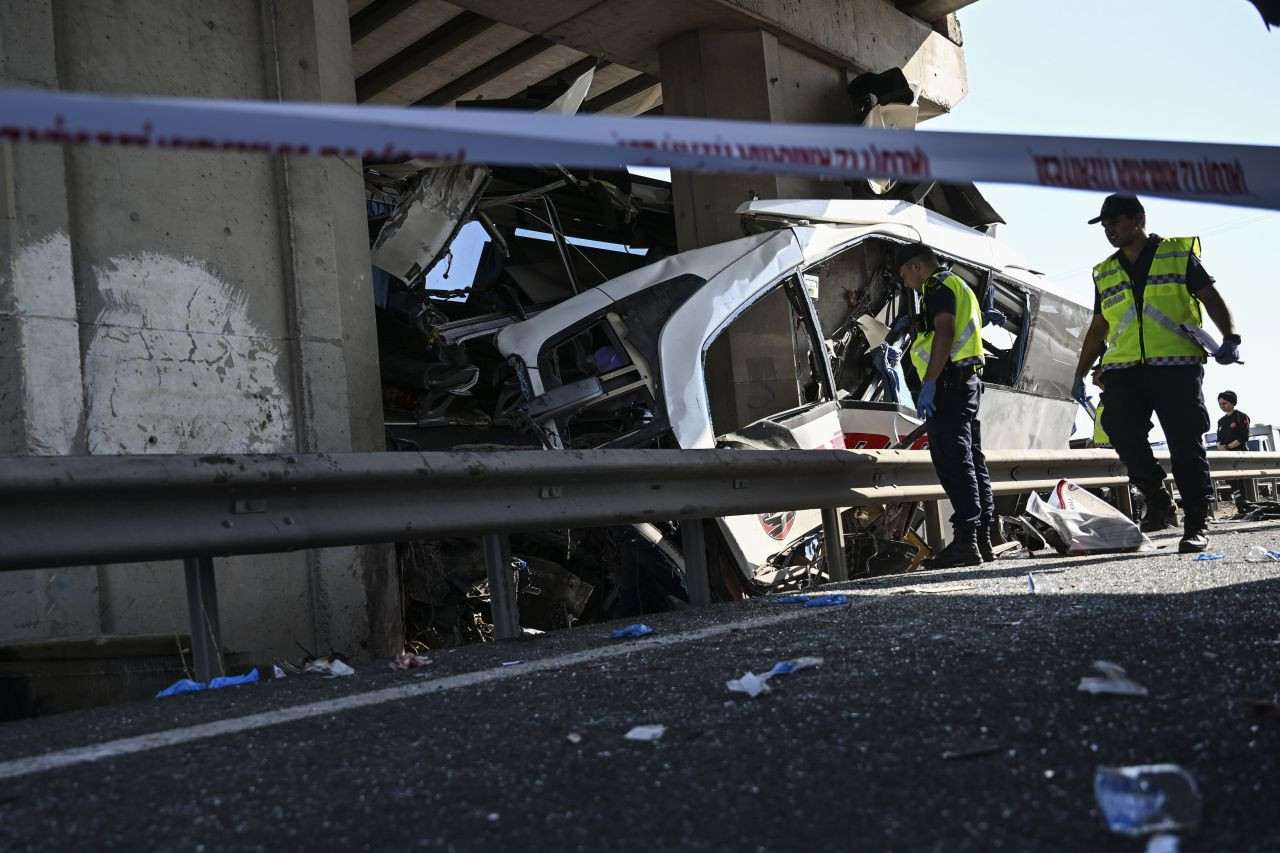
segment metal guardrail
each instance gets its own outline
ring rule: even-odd
[[[783,510],[822,508],[827,541],[843,541],[837,508],[908,501],[926,501],[930,542],[938,542],[942,529],[936,501],[945,498],[928,455],[919,451],[530,450],[487,453],[385,453],[255,456],[0,457],[0,571],[170,559],[184,559],[197,674],[206,678],[220,670],[220,636],[213,572],[214,557],[467,535],[483,536],[497,635],[507,638],[518,633],[507,536],[513,532],[705,518]],[[1112,450],[991,452],[986,455],[996,494],[1052,489],[1064,477],[1086,487],[1125,482],[1125,469]],[[1214,478],[1247,480],[1280,475],[1280,454],[1210,452]],[[682,526],[691,603],[710,603],[700,524]],[[838,548],[828,574],[835,580],[848,579]]]

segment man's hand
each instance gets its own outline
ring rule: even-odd
[[[936,413],[936,406],[934,400],[936,393],[936,380],[925,380],[922,384],[921,391],[917,403],[917,416],[923,420],[927,420]]]
[[[1241,340],[1239,335],[1232,334],[1225,336],[1214,357],[1218,364],[1227,365],[1240,361],[1239,356],[1239,348]]]
[[[1073,398],[1083,406],[1087,405],[1089,399],[1085,389],[1085,382],[1083,376],[1077,376],[1074,380],[1071,393]]]
[[[903,314],[898,317],[890,328],[888,339],[890,341],[896,340],[906,333],[911,326],[912,318],[911,314]]]

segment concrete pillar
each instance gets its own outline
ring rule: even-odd
[[[850,112],[844,99],[845,73],[794,50],[763,29],[721,30],[701,29],[683,34],[661,45],[659,57],[666,115],[761,121],[792,122],[848,121]],[[734,411],[739,425],[799,404],[792,337],[777,331],[789,329],[789,307],[785,298],[777,298],[751,312],[729,329],[729,346],[706,364],[712,413]],[[841,182],[766,175],[672,173],[678,245],[682,251],[743,237],[743,232],[735,208],[751,198],[847,198],[850,192]]]
[[[359,162],[214,153],[5,145],[0,146],[4,228],[0,243],[0,450],[9,453],[222,453],[377,450],[382,448],[378,370]],[[61,4],[37,1],[0,5],[0,84],[124,94],[352,102],[354,91],[345,4],[315,0],[228,0],[215,4],[95,0]],[[398,594],[389,548],[357,548],[217,561],[225,643],[260,658],[297,654],[297,645],[360,656],[386,654],[400,641]],[[181,563],[0,575],[0,642],[89,633],[186,633]],[[32,614],[37,586],[44,596],[65,586],[67,622]]]

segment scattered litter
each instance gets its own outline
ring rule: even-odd
[[[1254,700],[1249,703],[1251,708],[1258,717],[1269,720],[1280,720],[1280,702],[1269,700]]]
[[[821,596],[788,595],[772,597],[768,600],[773,604],[787,604],[800,603],[807,607],[833,606],[848,603],[849,599],[846,595],[838,594],[830,594]]]
[[[285,677],[285,672],[280,666],[273,664],[272,671],[273,669],[273,678],[277,679],[281,679]]]
[[[1022,624],[1022,620],[1012,620],[1010,621],[989,621],[984,624],[990,627],[1015,627]]]
[[[1194,779],[1184,768],[1172,764],[1126,767],[1098,767],[1094,780],[1095,795],[1105,821],[1113,832],[1134,836],[1151,833],[1195,829],[1199,824],[1201,809],[1201,797]]]
[[[1280,560],[1280,551],[1271,549],[1267,549],[1260,546],[1255,545],[1251,546],[1246,556],[1246,560],[1250,562],[1259,562],[1276,561]]]
[[[786,674],[800,670],[821,665],[824,658],[814,657],[803,657],[777,663],[769,671],[758,675],[749,671],[739,678],[726,681],[726,687],[732,692],[746,693],[751,699],[771,690],[768,684],[768,680],[777,675]]]
[[[217,676],[208,683],[195,681],[188,678],[183,678],[156,694],[156,698],[160,698],[188,693],[258,682],[259,678],[258,670],[254,668],[249,673],[238,676]]]
[[[750,698],[754,698],[762,693],[770,691],[766,679],[749,671],[741,677],[726,682],[726,687],[732,692],[739,692],[747,694]]]
[[[354,669],[344,662],[336,658],[315,658],[305,663],[302,672],[322,674],[329,678],[350,676],[355,674]]]
[[[505,661],[500,664],[503,667],[508,667],[520,665],[526,662],[523,660],[513,660],[509,661]]]
[[[583,740],[582,734],[574,733],[569,733],[567,736],[567,740],[571,743],[576,744],[580,744]]]
[[[636,623],[623,628],[615,629],[611,632],[611,636],[615,639],[627,639],[638,638],[655,633],[654,629],[642,623]]]
[[[1043,594],[1056,593],[1058,590],[1057,584],[1051,579],[1043,576],[1046,573],[1028,573],[1027,577],[1030,594]],[[1037,581],[1035,575],[1040,574],[1041,578]]]
[[[1000,749],[999,744],[987,743],[981,743],[965,748],[945,751],[941,755],[942,759],[953,760],[965,759],[984,756],[997,753]]]
[[[1151,837],[1145,850],[1145,853],[1179,853],[1180,849],[1180,837],[1176,835],[1164,833],[1159,833]]]
[[[426,656],[406,651],[404,651],[389,663],[391,669],[399,671],[424,668],[430,665],[430,660]]]
[[[975,583],[953,583],[951,584],[940,584],[924,586],[907,587],[896,590],[891,594],[938,594],[968,590],[977,588]]]
[[[259,681],[259,674],[257,668],[253,668],[249,673],[237,676],[222,676],[216,677],[209,682],[208,689],[216,689],[224,687],[255,683]]]
[[[161,691],[157,693],[155,698],[160,698],[187,693],[200,691],[206,689],[207,685],[203,682],[198,682],[187,678],[183,678]]]
[[[1033,491],[1028,497],[1026,511],[1029,516],[1039,521],[1058,534],[1062,544],[1051,542],[1058,550],[1071,555],[1129,552],[1149,550],[1154,546],[1134,522],[1113,506],[1066,479],[1060,481],[1047,502],[1042,500]]]
[[[520,630],[522,630],[522,635],[527,636],[537,636],[546,633],[542,630],[532,628],[524,627]]]
[[[624,735],[624,739],[635,741],[651,742],[660,739],[664,734],[666,730],[665,725],[657,724],[647,725],[635,726]]]
[[[1081,678],[1078,687],[1079,691],[1096,695],[1100,694],[1126,696],[1144,697],[1148,696],[1148,689],[1127,677],[1125,670],[1117,664],[1099,659],[1093,663],[1094,668],[1103,674],[1103,677],[1090,676]]]
[[[1226,555],[1224,554],[1219,554],[1201,553],[1195,557],[1193,561],[1211,561],[1224,559]]]

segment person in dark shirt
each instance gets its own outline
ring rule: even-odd
[[[1217,435],[1218,449],[1243,451],[1248,450],[1247,444],[1249,439],[1251,422],[1249,416],[1236,408],[1237,396],[1233,391],[1228,390],[1218,394],[1218,406],[1225,414],[1218,421]]]
[[[1227,451],[1247,451],[1251,423],[1248,415],[1236,408],[1237,396],[1235,392],[1228,390],[1218,394],[1218,406],[1225,414],[1218,420],[1217,435],[1217,449]],[[1228,482],[1232,491],[1237,510],[1243,513],[1249,509],[1248,501],[1244,494],[1245,484],[1243,480]]]

